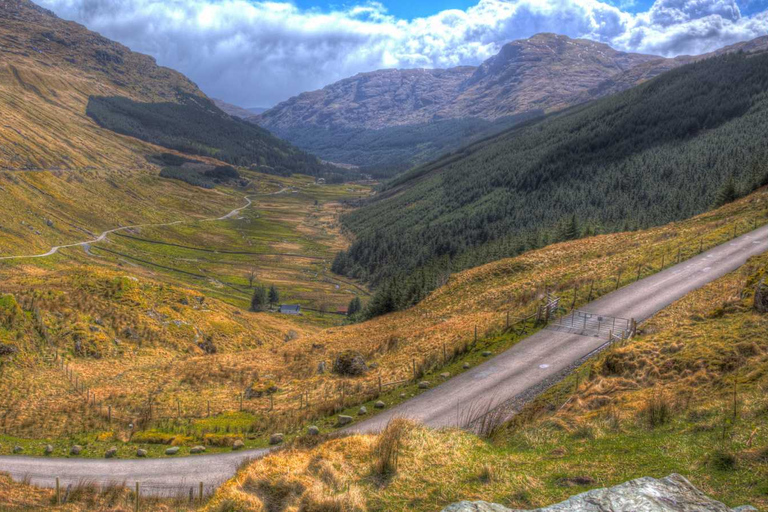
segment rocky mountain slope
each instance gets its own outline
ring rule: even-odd
[[[528,39],[509,42],[500,52],[477,67],[462,67],[447,69],[384,70],[359,74],[321,89],[294,97],[251,119],[301,147],[331,161],[344,162],[375,169],[390,168],[400,169],[428,160],[529,118],[625,90],[672,69],[710,55],[669,59],[654,56],[620,52],[604,44],[552,34],[538,34]],[[715,52],[756,51],[768,47],[768,37],[743,43]]]

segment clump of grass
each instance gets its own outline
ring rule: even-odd
[[[486,484],[494,482],[498,479],[498,474],[496,468],[492,464],[488,463],[484,463],[481,467],[477,477],[480,482]]]
[[[374,452],[375,458],[373,466],[373,473],[378,476],[383,477],[388,477],[396,473],[398,468],[398,461],[403,439],[413,428],[413,423],[402,418],[396,418],[391,421],[380,435],[374,448]]]
[[[738,458],[731,452],[722,448],[714,451],[710,454],[709,459],[710,464],[716,469],[720,471],[732,471],[736,469]]]
[[[641,410],[641,416],[644,420],[646,425],[652,429],[660,427],[669,423],[673,416],[673,408],[672,403],[668,396],[663,392],[659,392],[653,394],[645,403]]]

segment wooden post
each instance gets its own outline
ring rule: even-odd
[[[380,395],[382,392],[382,379],[381,374],[379,374],[378,379],[378,391]]]
[[[416,358],[412,359],[412,366],[413,376],[414,382],[416,379],[416,364],[415,359]]]
[[[505,331],[509,329],[509,310],[507,310],[506,315]]]
[[[201,503],[203,502],[204,490],[203,481],[199,482],[199,498]]]
[[[590,289],[588,296],[587,302],[591,302],[594,285],[594,278],[591,282]]]
[[[244,392],[241,392],[240,397],[240,411],[243,411],[243,404],[244,396]]]
[[[702,253],[703,251],[703,239],[700,239],[699,253]]]
[[[446,345],[444,341],[442,345],[443,357],[443,361],[444,365],[447,364],[447,356]]]
[[[210,400],[208,400],[207,403],[207,417],[210,417]]]
[[[477,329],[477,325],[475,325],[474,330],[474,342],[476,345],[478,338]]]
[[[620,269],[617,276],[615,290],[618,290],[620,283],[622,271]]]
[[[135,503],[134,512],[138,512],[140,507],[140,486],[139,482],[136,482],[135,487],[135,494],[136,492],[135,499]]]
[[[56,477],[56,503],[57,505],[61,505],[60,481],[59,477]]]
[[[641,274],[642,264],[638,265],[637,273],[636,282],[639,281],[640,276]]]
[[[112,405],[108,406],[108,420],[111,425],[112,422]]]
[[[679,264],[681,260],[681,249],[679,245],[677,253],[677,263]]]
[[[665,261],[665,253],[662,254],[662,259],[661,263],[660,270],[663,270]]]
[[[272,394],[270,394],[270,410],[271,412],[274,408],[274,395]]]
[[[303,407],[303,393],[301,393],[300,396],[300,404],[299,409],[301,410]]]

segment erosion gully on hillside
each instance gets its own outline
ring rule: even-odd
[[[394,417],[410,417],[432,427],[458,426],[470,411],[480,411],[532,397],[606,344],[606,337],[585,336],[565,331],[542,330],[523,340],[502,354],[454,378],[387,411],[348,428],[349,432],[378,432]],[[173,459],[135,460],[54,459],[8,456],[0,458],[0,471],[9,473],[17,480],[28,478],[31,483],[42,486],[54,486],[57,477],[65,484],[87,481],[95,483],[118,482],[141,482],[145,494],[162,494],[203,483],[209,491],[232,476],[244,461],[267,454],[268,448],[238,452]],[[649,277],[620,289],[583,307],[583,311],[609,316],[632,318],[642,321],[692,291],[740,267],[751,257],[768,251],[768,225],[753,231]]]

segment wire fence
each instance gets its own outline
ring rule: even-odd
[[[765,212],[761,217],[756,216],[749,222],[739,221],[730,225],[725,221],[712,232],[697,238],[677,242],[672,238],[651,258],[623,265],[612,272],[574,277],[563,283],[542,283],[528,301],[527,308],[513,316],[511,308],[497,312],[489,322],[475,325],[469,333],[457,333],[449,340],[429,349],[421,349],[407,364],[369,372],[363,377],[350,379],[335,376],[319,385],[291,392],[269,391],[250,393],[246,388],[222,400],[202,402],[197,396],[193,403],[176,396],[165,396],[162,404],[157,397],[152,397],[140,406],[121,408],[100,398],[63,357],[51,349],[51,360],[62,370],[72,389],[106,425],[118,422],[136,427],[146,427],[154,422],[210,418],[225,413],[242,411],[263,418],[251,428],[262,432],[279,425],[298,425],[303,421],[336,414],[348,408],[374,400],[387,391],[416,383],[427,375],[439,371],[460,357],[502,334],[524,336],[543,326],[612,339],[626,339],[636,328],[636,322],[632,319],[603,316],[579,310],[578,306],[684,261],[726,241],[753,230],[766,222]],[[34,316],[38,331],[50,348],[54,344],[39,312],[35,310]]]

